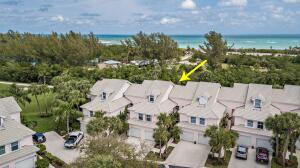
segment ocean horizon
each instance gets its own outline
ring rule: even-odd
[[[234,46],[232,47],[238,49],[245,48],[268,49],[288,49],[291,47],[300,47],[300,34],[278,34],[274,35],[270,34],[263,34],[259,35],[222,35],[227,42],[229,46]],[[168,35],[177,42],[180,48],[188,48],[186,47],[195,48],[199,48],[199,45],[204,43],[205,39],[204,35]],[[123,40],[127,39],[132,37],[134,35],[116,34],[96,34],[96,37],[103,43],[109,45],[114,45],[112,44],[120,45]]]

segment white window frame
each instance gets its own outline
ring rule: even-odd
[[[101,100],[106,100],[107,98],[107,93],[106,92],[102,92],[101,96]],[[104,95],[105,95],[105,96],[104,97]]]
[[[252,120],[246,120],[246,126],[250,128],[253,128],[254,126],[254,121]],[[250,125],[247,123],[252,122],[252,126],[248,126]]]
[[[2,154],[0,152],[0,156],[6,153],[6,146],[5,145],[1,145],[0,147],[3,147],[4,150],[1,150],[5,152]]]
[[[196,124],[197,122],[197,118],[192,116],[190,117],[190,121],[192,124]],[[191,122],[193,121],[194,118],[195,120],[195,122]]]
[[[153,95],[149,95],[149,101],[150,103],[154,103],[155,99],[155,96]],[[154,100],[151,100],[152,99]]]
[[[207,125],[206,124],[206,119],[204,118],[199,118],[199,124],[203,126]],[[201,123],[201,119],[204,123],[202,125]]]
[[[257,127],[258,129],[262,129],[263,131],[264,127],[264,122],[262,122],[258,121],[257,123]],[[262,128],[259,128],[259,122],[262,126]]]
[[[152,116],[147,114],[145,118],[146,118],[146,121],[151,122],[152,120]],[[148,117],[149,117],[149,118],[148,119]],[[149,119],[151,120],[148,120]]]
[[[141,121],[145,120],[144,119],[144,114],[140,113],[138,113],[138,119]],[[141,120],[140,118],[141,115]]]
[[[17,142],[16,140],[14,143],[13,141],[10,145],[11,149],[11,151],[15,151],[20,149],[19,144],[18,140]],[[17,143],[15,144],[17,144],[16,147],[17,145],[17,149],[13,150],[13,144]]]
[[[253,104],[254,108],[259,109],[262,107],[262,100],[257,98],[255,99],[254,100]],[[259,104],[257,104],[257,101],[259,101]],[[258,105],[258,106],[257,107],[257,105]]]

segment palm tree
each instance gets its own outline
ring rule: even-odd
[[[41,92],[43,94],[45,98],[45,114],[48,114],[48,99],[47,101],[48,97],[45,95],[50,92],[50,90],[47,85],[44,84],[40,86]]]
[[[158,117],[158,122],[156,123],[158,127],[161,127],[167,130],[168,131],[172,131],[169,129],[171,129],[173,121],[172,120],[171,116],[170,116],[165,113],[160,113],[160,115]],[[168,147],[168,141],[170,137],[170,136],[169,132],[168,135],[166,145],[166,150]]]
[[[41,108],[40,103],[38,97],[38,95],[42,94],[43,92],[40,86],[36,85],[37,84],[32,84],[30,88],[29,92],[35,97],[40,114],[41,112]]]
[[[182,132],[182,131],[178,126],[174,126],[171,130],[171,137],[175,138],[174,139],[174,141],[178,142],[180,139],[180,135]]]
[[[80,111],[79,104],[85,101],[86,99],[85,100],[85,95],[83,94],[78,90],[73,90],[68,94],[70,94],[69,97],[70,100],[69,100],[72,104],[76,105],[77,110]]]
[[[69,129],[70,117],[71,115],[75,115],[76,113],[80,113],[77,110],[73,109],[73,105],[71,103],[62,101],[59,100],[59,104],[57,108],[55,108],[56,120],[60,120],[62,119],[66,120],[66,129],[68,134],[69,134],[70,128]]]
[[[273,116],[275,117],[268,117],[265,122],[266,129],[271,130],[272,130],[272,131],[275,135],[275,141],[276,145],[275,149],[276,157],[280,156],[279,155],[279,134],[280,134],[282,130],[282,126],[280,124],[279,119],[280,119],[278,115]]]
[[[212,149],[210,150],[214,153],[218,153],[218,159],[220,160],[222,148],[226,151],[235,145],[235,143],[238,137],[238,133],[235,132],[230,130],[226,130],[225,128],[214,126],[209,126],[208,130],[207,128],[204,134],[204,137],[208,137],[210,138],[209,143]],[[224,152],[224,157],[225,159],[226,152]]]
[[[159,146],[160,150],[159,152],[161,158],[162,155],[161,150],[163,144],[167,143],[169,135],[169,133],[166,128],[162,127],[158,127],[158,128],[154,130],[154,135],[153,135],[156,142],[159,142]]]
[[[283,149],[282,154],[282,162],[285,167],[285,158],[288,148],[289,143],[292,136],[292,134],[296,133],[300,128],[300,118],[296,113],[292,113],[288,112],[290,113],[284,113],[281,115],[280,116],[279,123],[282,127],[282,129],[284,133],[284,137],[285,137]]]

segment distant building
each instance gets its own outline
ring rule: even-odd
[[[115,68],[116,68],[121,64],[123,64],[121,62],[113,60],[107,60],[109,61],[105,61],[103,62],[98,64],[98,66],[100,69],[107,68],[112,68],[110,67]]]

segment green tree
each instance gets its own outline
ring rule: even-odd
[[[43,88],[40,86],[36,84],[32,84],[29,90],[30,93],[34,96],[37,103],[38,109],[40,114],[41,113],[42,113],[40,102],[38,96],[42,94],[43,92]]]
[[[223,37],[221,34],[214,31],[211,31],[207,34],[205,34],[206,41],[201,45],[199,46],[205,53],[208,58],[208,62],[211,66],[216,67],[224,58],[225,57],[228,50],[227,41],[223,39]]]
[[[278,157],[279,155],[279,136],[282,132],[282,126],[280,124],[280,117],[277,115],[273,116],[275,117],[268,117],[265,122],[266,128],[266,129],[271,130],[272,130],[272,131],[275,136],[275,156]]]
[[[161,158],[162,154],[161,149],[162,149],[162,145],[167,143],[169,135],[169,133],[165,127],[160,126],[154,130],[154,134],[153,136],[155,140],[155,142],[158,142],[160,150],[159,153]]]
[[[180,135],[182,132],[181,128],[177,127],[179,126],[174,126],[171,130],[171,137],[175,138],[174,139],[174,141],[178,142],[180,139]]]
[[[94,168],[98,167],[105,168],[121,168],[121,163],[113,158],[111,155],[96,155],[96,156],[90,159],[85,163],[84,167],[89,168]]]
[[[224,154],[224,158],[225,158],[226,152],[226,150],[228,150],[234,146],[238,137],[238,133],[235,132],[230,130],[226,130],[225,128],[214,126],[209,126],[208,130],[207,128],[204,134],[204,137],[210,137],[209,144],[211,147],[211,151],[214,153],[218,153],[219,155],[218,159],[220,160],[222,148],[225,150]]]

